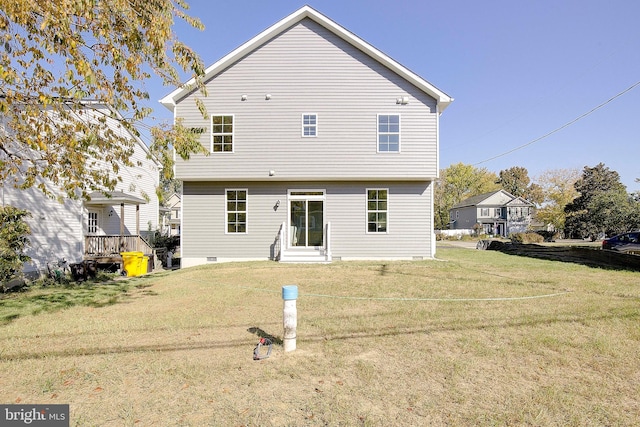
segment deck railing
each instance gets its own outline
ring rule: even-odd
[[[140,235],[97,235],[95,236],[85,236],[85,255],[92,257],[103,257],[118,256],[123,252],[142,252],[147,255],[153,254],[153,250],[147,242]]]

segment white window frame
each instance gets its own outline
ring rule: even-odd
[[[365,197],[366,201],[365,208],[365,229],[367,234],[389,234],[389,197],[390,195],[389,188],[365,188]],[[387,198],[386,199],[386,209],[382,210],[381,209],[369,210],[369,199],[368,195],[369,191],[386,191]],[[383,211],[386,215],[386,227],[385,231],[369,231],[369,213],[379,213]],[[376,223],[380,222],[376,220]]]
[[[248,234],[248,206],[249,202],[248,189],[246,188],[226,188],[224,192],[225,214],[225,234],[234,235]],[[237,210],[229,210],[228,207],[229,200],[228,197],[228,193],[232,191],[238,192],[243,191],[245,192],[245,211]],[[229,224],[230,226],[229,217],[229,213],[240,213],[244,211],[245,217],[245,227],[244,231],[229,231]],[[237,225],[237,221],[233,223]]]
[[[217,114],[211,114],[210,123],[211,127],[210,148],[210,153],[215,154],[233,153],[235,149],[235,125],[236,127],[235,118],[235,114],[230,114],[219,113]],[[213,124],[214,117],[231,117],[232,123],[232,132],[224,132],[224,128],[222,133],[215,133],[214,130],[214,122]],[[231,136],[231,151],[214,151],[214,137],[217,136]],[[223,148],[224,150],[224,141],[223,142]]]
[[[87,224],[86,222],[87,230],[87,235],[91,235],[93,236],[101,234],[102,226],[101,228],[102,216],[102,212],[98,209],[88,209],[87,214]],[[95,220],[91,220],[93,215],[95,215]]]
[[[376,120],[376,145],[377,153],[401,153],[401,133],[402,123],[401,115],[396,113],[378,113]],[[380,118],[383,116],[398,116],[398,132],[380,132]],[[386,150],[384,151],[380,150],[380,135],[393,135],[397,134],[398,138],[398,147],[397,151],[392,151]]]
[[[490,209],[488,208],[480,208],[480,216],[483,217],[489,217],[490,215]]]
[[[301,122],[302,126],[301,131],[303,138],[314,138],[318,136],[318,114],[314,113],[303,113],[301,117]],[[316,120],[314,124],[308,124],[304,122],[307,117],[312,117]],[[313,129],[313,134],[311,135],[304,132],[308,129]]]

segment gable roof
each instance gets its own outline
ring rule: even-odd
[[[532,206],[530,207],[536,206],[531,202],[530,202],[522,197],[516,197],[505,205],[506,206]]]
[[[304,19],[309,18],[353,46],[391,70],[435,99],[439,107],[439,113],[443,112],[454,99],[433,85],[354,34],[317,11],[306,5],[267,29],[225,56],[205,70],[204,81],[208,80],[240,59],[261,46],[276,36],[292,27]],[[176,103],[195,90],[194,87],[195,79],[192,79],[160,100],[161,104],[173,111]]]

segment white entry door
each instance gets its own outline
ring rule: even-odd
[[[290,191],[289,196],[289,228],[290,232],[289,245],[292,248],[297,248],[322,247],[324,243],[324,201],[325,195],[324,191]]]
[[[98,235],[102,234],[101,225],[101,219],[100,217],[101,211],[96,209],[88,209],[87,230],[87,235]]]

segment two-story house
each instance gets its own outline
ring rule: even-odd
[[[480,227],[479,231],[485,234],[507,237],[510,233],[526,232],[530,226],[535,205],[522,198],[515,196],[503,190],[496,191],[471,197],[460,202],[450,209],[450,229],[473,229]]]
[[[195,101],[200,94],[187,86],[177,89],[160,101],[195,131],[211,155],[197,155],[186,161],[176,158],[175,177],[183,182],[182,197],[181,265],[185,267],[212,262],[256,259],[326,262],[337,259],[426,259],[435,256],[433,221],[433,186],[439,170],[439,116],[454,99],[439,89],[319,12],[305,6],[262,32],[206,69],[207,97],[201,98],[210,116],[204,120]]]
[[[180,226],[181,220],[180,216],[181,208],[181,194],[174,193],[164,202],[165,206],[161,206],[160,210],[161,216],[161,228],[163,233],[168,236],[176,236],[180,235]]]
[[[24,272],[29,275],[35,275],[46,271],[47,264],[64,258],[70,263],[92,260],[107,263],[118,263],[122,261],[120,253],[127,251],[139,251],[150,255],[152,251],[146,240],[149,228],[154,231],[157,226],[159,203],[156,191],[159,181],[159,163],[153,159],[147,147],[140,138],[121,126],[117,118],[121,118],[120,114],[111,107],[97,101],[86,100],[80,113],[84,120],[95,121],[104,120],[110,131],[118,134],[132,141],[131,165],[119,164],[119,181],[114,191],[108,193],[94,192],[90,194],[90,200],[73,200],[66,197],[66,193],[47,181],[46,186],[57,198],[50,198],[35,188],[21,189],[8,185],[0,185],[0,198],[3,206],[8,205],[27,210],[32,214],[27,220],[33,233],[28,237],[31,243],[26,253],[32,258],[24,267]],[[96,168],[111,169],[104,159],[91,159]]]

